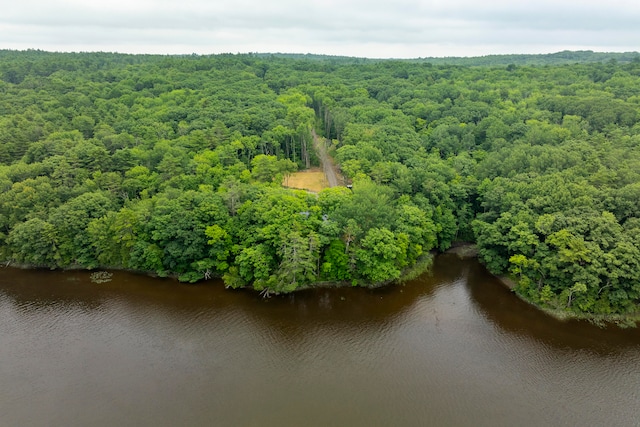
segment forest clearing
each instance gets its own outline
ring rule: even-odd
[[[319,168],[314,168],[307,170],[293,173],[289,176],[283,179],[283,186],[290,188],[306,190],[317,193],[326,188],[329,188],[328,180],[323,170]]]
[[[344,179],[335,166],[333,160],[327,152],[326,143],[326,139],[319,137],[314,129],[312,130],[313,144],[316,154],[320,162],[320,168],[312,168],[285,176],[283,180],[283,186],[290,188],[307,190],[313,192],[319,192],[324,189],[344,185]]]

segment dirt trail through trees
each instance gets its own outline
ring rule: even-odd
[[[327,179],[330,188],[341,185],[344,185],[344,180],[337,170],[331,158],[327,152],[326,140],[318,136],[314,130],[312,130],[313,144]]]

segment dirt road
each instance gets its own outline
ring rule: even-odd
[[[344,180],[337,171],[332,159],[327,152],[326,140],[318,136],[314,130],[312,130],[313,144],[330,187],[333,187],[343,185]]]

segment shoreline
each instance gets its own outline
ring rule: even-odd
[[[640,312],[632,314],[605,314],[601,315],[586,313],[577,313],[569,311],[541,306],[525,298],[516,291],[517,282],[507,275],[492,275],[497,280],[516,297],[540,311],[560,321],[569,321],[574,320],[587,321],[599,327],[605,327],[609,325],[614,325],[621,328],[637,327],[640,322]],[[400,278],[379,283],[359,284],[355,285],[349,281],[334,282],[326,281],[313,282],[300,287],[290,292],[280,293],[270,292],[266,295],[284,295],[316,288],[329,289],[333,288],[358,287],[369,289],[374,289],[410,281],[429,271],[433,264],[434,257],[439,254],[432,251],[421,256],[415,264],[402,270]],[[0,268],[13,268],[26,270],[73,271],[84,271],[96,273],[101,271],[112,272],[120,271],[157,278],[174,278],[178,283],[190,285],[205,282],[209,280],[204,278],[194,283],[178,281],[179,274],[170,274],[163,276],[151,272],[104,266],[98,266],[94,268],[88,268],[79,266],[61,267],[38,266],[16,263],[10,260],[2,260],[0,264]],[[478,254],[477,247],[473,242],[460,242],[440,254],[453,254],[462,259],[477,258]],[[263,293],[248,286],[243,289],[253,290],[258,293]],[[212,279],[222,280],[219,276]]]
[[[530,305],[536,309],[560,321],[568,321],[572,320],[587,321],[600,327],[605,327],[608,325],[614,325],[621,328],[636,327],[640,320],[640,312],[632,314],[602,314],[580,313],[541,306],[525,298],[516,291],[517,282],[513,278],[506,275],[493,275],[503,286],[513,293],[516,297]],[[444,252],[454,254],[462,259],[471,258],[477,258],[478,253],[476,244],[468,242],[461,242]]]
[[[270,291],[269,295],[283,295],[316,288],[331,288],[360,287],[369,289],[373,289],[404,282],[414,279],[425,273],[432,267],[434,255],[431,253],[426,253],[421,256],[413,265],[405,268],[398,279],[391,280],[375,283],[359,283],[355,285],[350,281],[341,281],[337,282],[327,281],[322,281],[312,282],[299,287],[292,291],[278,293]],[[24,270],[71,271],[84,271],[89,273],[110,272],[125,272],[142,275],[154,278],[171,278],[182,284],[192,285],[205,282],[216,279],[222,282],[222,278],[218,276],[213,276],[209,279],[203,278],[195,282],[179,281],[180,274],[170,273],[165,276],[149,271],[145,271],[109,266],[97,266],[92,268],[79,266],[57,267],[53,267],[41,265],[33,265],[4,260],[0,262],[0,269],[5,268],[12,268]],[[265,291],[255,289],[251,286],[241,288],[255,291],[261,293]]]
[[[493,275],[497,280],[520,300],[532,306],[538,310],[555,319],[561,321],[569,321],[574,320],[583,321],[587,321],[599,327],[603,328],[609,325],[614,325],[620,328],[627,328],[631,327],[635,328],[640,321],[640,312],[632,314],[603,314],[581,313],[541,306],[525,298],[516,291],[517,282],[508,276],[501,276]]]

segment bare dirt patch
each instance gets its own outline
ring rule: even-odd
[[[319,168],[313,168],[311,169],[294,173],[283,180],[283,184],[285,187],[308,190],[314,192],[318,192],[325,188],[329,188],[329,184],[323,170]]]

